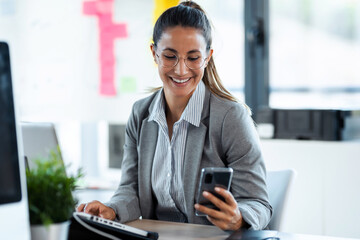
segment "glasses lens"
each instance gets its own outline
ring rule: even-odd
[[[179,57],[174,53],[170,51],[164,51],[160,54],[159,58],[162,66],[165,67],[173,67],[177,65],[179,60]],[[190,54],[192,55],[188,55],[185,59],[185,63],[188,68],[193,69],[198,69],[202,67],[204,65],[205,61],[201,54]]]
[[[162,65],[165,67],[173,67],[177,64],[178,60],[178,59],[177,55],[171,52],[168,52],[164,51],[160,56],[160,60]]]
[[[196,56],[188,56],[185,61],[185,64],[191,69],[198,69],[202,67],[205,61],[205,59],[200,55]]]

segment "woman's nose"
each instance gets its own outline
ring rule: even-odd
[[[188,68],[185,63],[185,60],[181,58],[180,58],[178,62],[174,68],[175,73],[179,75],[184,75],[188,72]]]

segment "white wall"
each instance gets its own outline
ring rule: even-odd
[[[359,218],[360,216],[360,189],[359,185],[360,181],[360,142],[333,142],[311,141],[281,140],[261,140],[262,144],[265,161],[268,170],[273,170],[289,168],[296,170],[297,175],[294,181],[284,218],[284,223],[282,231],[295,233],[314,234],[344,237],[351,237],[360,238]]]
[[[157,77],[156,70],[149,46],[152,33],[152,21],[153,1],[144,0],[138,1],[114,1],[114,23],[127,23],[128,37],[124,39],[117,39],[114,44],[114,54],[116,58],[115,84],[118,90],[118,95],[113,97],[99,96],[99,46],[98,19],[94,16],[83,15],[82,11],[84,0],[25,0],[3,1],[0,10],[0,39],[9,43],[11,56],[13,82],[21,120],[32,121],[94,121],[105,120],[121,122],[126,122],[127,118],[130,113],[132,104],[141,97],[145,96],[144,92],[146,88],[160,85],[160,81]],[[126,77],[136,80],[136,90],[128,91],[123,90],[120,86]]]
[[[125,123],[131,111],[131,107],[135,101],[147,95],[146,90],[152,87],[157,87],[161,85],[150,49],[153,26],[153,11],[157,6],[154,0],[139,0],[133,1],[115,0],[113,10],[113,22],[118,23],[125,23],[127,27],[128,37],[114,40],[115,70],[115,84],[118,91],[117,96],[99,96],[100,67],[99,60],[99,30],[97,17],[83,14],[83,8],[84,0],[5,0],[0,2],[0,40],[9,42],[11,55],[13,81],[21,120],[26,121],[42,121],[63,122],[76,120],[80,122],[96,122],[105,120],[120,123]],[[228,88],[235,89],[234,94],[243,100],[241,88],[244,82],[243,77],[243,43],[243,23],[239,16],[242,12],[243,6],[239,1],[225,1],[221,4],[216,0],[202,1],[204,8],[210,12],[215,25],[214,48],[214,57],[219,60],[217,66],[225,84]],[[137,89],[127,89],[121,86],[134,81]]]

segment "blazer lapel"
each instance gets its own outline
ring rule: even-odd
[[[143,122],[140,141],[139,150],[139,170],[140,168],[139,174],[142,174],[142,177],[139,179],[144,179],[148,186],[151,188],[151,173],[152,165],[156,148],[156,146],[158,135],[158,126],[156,122],[152,121],[148,122],[148,120],[144,118]]]
[[[189,123],[188,129],[184,160],[183,174],[183,178],[185,201],[187,212],[188,218],[188,222],[193,222],[194,216],[195,191],[197,186],[197,180],[199,176],[199,170],[201,163],[202,157],[206,134],[208,127],[204,124],[204,120],[208,117],[209,113],[210,92],[206,89],[203,109],[202,114],[201,122],[199,128]]]
[[[158,124],[154,121],[148,121],[149,117],[143,119],[139,142],[138,157],[139,157],[138,166],[139,170],[138,174],[140,175],[139,180],[139,193],[140,205],[143,218],[153,218],[153,215],[155,207],[153,201],[152,195],[151,178],[153,161],[156,148],[157,141],[158,135]],[[151,112],[152,107],[151,105],[149,111]]]

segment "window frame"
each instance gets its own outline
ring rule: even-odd
[[[245,47],[245,83],[244,87],[245,103],[252,109],[254,121],[257,120],[256,116],[260,109],[270,109],[270,93],[312,93],[319,92],[325,94],[330,93],[334,94],[353,93],[360,93],[360,87],[356,85],[352,86],[335,87],[327,86],[318,89],[314,89],[307,87],[272,87],[270,84],[270,45],[269,41],[270,23],[270,0],[244,0]],[[354,108],[345,106],[340,109],[352,109]]]
[[[265,107],[269,107],[269,44],[269,0],[245,0],[244,6],[245,40],[245,87],[244,91],[246,104],[250,107],[253,113],[253,117],[256,121],[256,116],[259,109]]]

